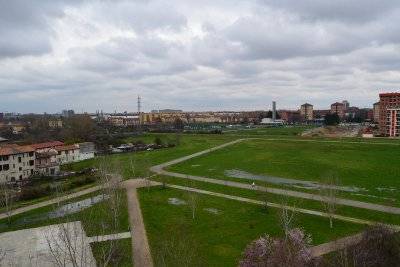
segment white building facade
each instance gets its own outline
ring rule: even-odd
[[[27,179],[34,174],[35,168],[35,156],[34,149],[28,146],[8,145],[10,146],[0,147],[0,183],[11,182],[21,182]]]

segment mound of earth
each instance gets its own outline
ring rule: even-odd
[[[327,126],[315,128],[305,131],[301,134],[301,136],[306,137],[329,137],[333,138],[350,137],[355,137],[360,136],[360,135],[362,131],[362,126],[358,125],[342,125],[338,126]]]

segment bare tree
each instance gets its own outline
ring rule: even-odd
[[[286,239],[292,227],[293,222],[295,213],[295,207],[289,207],[289,202],[286,196],[282,196],[280,203],[281,214],[280,215],[280,220],[281,226],[284,232],[285,236]]]
[[[83,225],[89,225],[96,229],[96,233],[99,237],[107,235],[117,235],[120,227],[119,223],[121,196],[120,182],[122,181],[121,169],[118,164],[108,162],[104,159],[100,164],[99,173],[99,184],[101,187],[100,193],[97,197],[102,197],[101,203],[89,212],[86,212],[82,219]],[[64,266],[94,266],[97,264],[93,260],[88,240],[80,222],[72,221],[67,213],[64,217],[60,218],[60,223],[50,227],[46,236],[46,240],[52,256],[52,261],[55,266],[63,267]],[[118,254],[119,249],[117,239],[112,237],[99,249],[100,258],[98,258],[97,266],[108,266],[113,259],[114,255]],[[95,241],[102,241],[101,237]],[[60,207],[60,204],[56,206]]]
[[[5,209],[5,213],[7,216],[7,220],[10,225],[10,219],[12,214],[13,206],[14,202],[16,198],[16,193],[12,186],[9,184],[5,183],[1,183],[0,186],[0,207],[4,208]]]
[[[330,226],[330,228],[333,228],[333,220],[336,210],[337,207],[338,189],[339,180],[338,179],[335,175],[331,174],[324,179],[323,180],[319,187],[320,194],[321,198],[321,202],[325,210],[328,215]]]
[[[259,196],[263,203],[262,208],[266,211],[268,210],[268,206],[269,194],[266,186],[262,186],[264,187],[260,187],[260,190],[256,190],[257,193],[258,191]],[[252,187],[255,188],[257,187],[253,181]]]
[[[198,195],[196,192],[189,190],[188,191],[188,203],[190,208],[192,212],[192,217],[193,221],[195,219],[195,215],[198,199]],[[193,188],[193,180],[189,179],[188,175],[186,178],[188,182],[189,187]]]

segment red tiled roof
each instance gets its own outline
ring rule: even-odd
[[[59,146],[63,146],[64,144],[63,142],[59,141],[51,141],[53,142],[48,142],[33,144],[30,146],[33,147],[35,150],[40,149],[49,148],[53,148]]]
[[[30,146],[20,146],[13,144],[14,145],[9,145],[1,147],[0,148],[0,156],[3,156],[12,155],[24,153],[33,152],[36,150]]]
[[[74,144],[75,145],[72,145],[58,146],[54,148],[58,151],[74,150],[79,149],[79,147],[78,146]]]

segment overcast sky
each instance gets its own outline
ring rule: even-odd
[[[0,111],[29,112],[56,112],[69,108],[79,111],[135,111],[137,94],[142,96],[144,110],[171,108],[190,110],[250,110],[271,108],[271,100],[276,100],[279,108],[296,108],[304,102],[312,103],[317,108],[326,108],[333,102],[348,99],[353,106],[370,107],[378,98],[378,92],[400,90],[400,2],[396,0],[248,0],[204,0],[200,1],[180,0],[136,0],[132,1],[96,0],[0,0]]]

